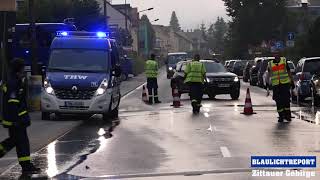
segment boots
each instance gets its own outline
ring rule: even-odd
[[[286,118],[285,119],[290,122],[291,120],[292,122],[291,111],[290,110],[286,110],[285,112],[286,116],[285,114]]]
[[[160,102],[158,97],[155,97],[154,100],[156,104],[162,103],[161,102],[161,100]]]
[[[148,104],[151,105],[153,104],[153,97],[149,97],[149,99]]]
[[[280,123],[284,122],[284,117],[285,119],[284,112],[279,112],[278,115],[279,113],[279,117],[278,122]]]
[[[22,173],[25,174],[36,174],[40,172],[40,168],[35,167],[31,162],[27,162],[29,163],[21,164],[22,169]]]

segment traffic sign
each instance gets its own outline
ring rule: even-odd
[[[295,36],[293,32],[288,32],[288,39],[289,41],[294,40]]]
[[[284,47],[284,45],[282,41],[277,41],[275,44],[276,48],[279,49],[283,49]]]
[[[289,47],[294,47],[295,45],[295,41],[290,40],[286,42],[286,46]]]

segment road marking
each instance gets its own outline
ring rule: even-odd
[[[143,83],[143,84],[139,86],[125,95],[121,98],[122,100],[126,98],[132,94],[137,90],[143,87],[146,83]]]
[[[220,149],[222,153],[223,157],[231,157],[230,151],[229,151],[227,147],[220,147]]]

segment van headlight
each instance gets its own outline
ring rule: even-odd
[[[174,69],[171,67],[168,68],[170,72],[171,71]]]
[[[206,79],[207,83],[210,83],[211,81],[211,79],[207,77]]]
[[[239,80],[238,76],[237,78],[236,76],[234,79],[234,82],[238,82]]]
[[[44,88],[47,93],[51,95],[54,95],[54,90],[51,85],[48,79],[45,79],[43,85]]]
[[[97,96],[102,95],[107,91],[108,85],[108,80],[106,79],[104,79],[101,83],[99,87],[96,92],[96,94]]]

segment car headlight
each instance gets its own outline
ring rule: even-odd
[[[49,94],[54,95],[54,90],[51,85],[49,81],[47,80],[49,79],[45,79],[43,84],[45,91]]]
[[[237,78],[236,76],[234,79],[234,82],[238,82],[239,80],[238,76]]]
[[[211,82],[211,79],[207,77],[206,80],[208,83]]]
[[[106,79],[104,79],[101,83],[99,87],[96,92],[96,94],[97,96],[102,95],[107,91],[108,85],[108,80]]]
[[[174,69],[171,67],[167,68],[171,71]]]

